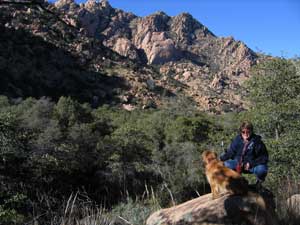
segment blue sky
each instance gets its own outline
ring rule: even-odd
[[[118,8],[135,14],[139,16],[145,16],[153,13],[157,11],[163,11],[169,15],[174,16],[184,12],[188,12],[195,18],[204,25],[216,35],[221,37],[232,36],[237,40],[241,40],[247,45],[254,50],[275,56],[291,57],[300,56],[300,0],[109,0],[109,2],[114,8]],[[80,3],[85,1],[76,1]]]

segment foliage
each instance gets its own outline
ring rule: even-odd
[[[166,126],[166,140],[168,143],[175,142],[184,142],[189,141],[199,143],[208,139],[208,134],[209,122],[205,120],[200,117],[194,117],[190,118],[188,117],[178,116]]]
[[[212,134],[216,128],[208,117],[196,113],[188,114],[166,110],[137,110],[130,112],[105,106],[93,110],[88,104],[82,104],[69,97],[61,97],[56,103],[47,98],[28,98],[24,100],[12,101],[3,96],[1,100],[0,117],[1,158],[3,162],[0,169],[1,175],[5,180],[11,197],[16,193],[26,195],[34,208],[37,215],[42,214],[43,223],[54,215],[50,212],[57,209],[70,194],[77,190],[86,190],[93,201],[104,204],[108,207],[112,207],[126,197],[142,196],[146,188],[150,186],[162,205],[168,205],[172,202],[179,202],[189,199],[198,193],[202,193],[201,187],[206,183],[199,161],[202,148],[211,142]],[[22,214],[25,219],[32,216],[27,212]],[[4,210],[17,210],[13,207]],[[222,130],[221,125],[218,129]]]
[[[1,203],[0,201],[0,220],[1,224],[8,224],[6,225],[13,224],[19,224],[24,222],[25,217],[16,210],[23,204],[23,203],[26,198],[27,197],[21,194],[17,194],[12,196],[3,196],[3,193],[0,192],[0,198],[3,199]]]
[[[150,215],[153,212],[159,209],[160,207],[149,199],[138,200],[138,199],[134,200],[131,198],[127,198],[126,201],[120,203],[114,207],[110,213],[115,220],[124,220],[124,219],[130,223],[130,224],[137,225],[145,224],[146,220]]]
[[[249,86],[252,86],[249,90],[252,101],[253,100],[254,104],[259,105],[265,103],[280,104],[285,102],[295,97],[297,97],[300,89],[299,84],[300,80],[296,73],[296,69],[292,62],[285,59],[279,58],[275,58],[273,59],[264,61],[260,63],[256,66],[252,68],[252,72],[253,78],[249,82]]]
[[[264,136],[266,144],[270,154],[269,173],[267,182],[269,182],[271,187],[277,187],[280,180],[285,174],[298,179],[299,164],[300,156],[299,150],[300,142],[299,122],[300,114],[300,81],[299,60],[288,60],[280,58],[267,60],[253,68],[253,76],[246,85],[249,91],[249,98],[251,99],[253,106],[249,111],[244,113],[240,118],[247,118],[253,121],[257,131]]]
[[[192,196],[196,196],[197,190],[202,193],[202,190],[199,190],[199,186],[205,182],[205,178],[203,172],[200,161],[200,154],[197,149],[197,145],[191,142],[183,142],[181,143],[175,142],[171,144],[167,144],[162,150],[155,152],[154,157],[154,167],[161,177],[162,177],[163,181],[161,185],[160,203],[163,205],[167,205],[176,203],[181,202],[188,199]]]
[[[263,131],[270,137],[274,137],[278,139],[280,135],[288,130],[291,123],[299,118],[300,106],[299,108],[300,88],[300,72],[296,70],[295,64],[291,61],[280,58],[273,59],[264,61],[253,68],[252,72],[253,76],[247,83],[246,87],[249,91],[249,97],[253,104],[251,113],[259,128]]]
[[[183,107],[169,103],[170,108],[127,111],[106,106],[93,109],[87,104],[83,104],[69,97],[60,97],[56,103],[48,98],[18,100],[0,96],[0,175],[6,187],[0,193],[0,216],[16,224],[32,220],[35,216],[43,224],[50,224],[51,218],[56,218],[52,223],[62,223],[58,218],[60,206],[65,204],[71,193],[81,190],[87,193],[91,202],[98,204],[103,204],[111,210],[112,215],[118,215],[135,224],[140,224],[158,205],[165,207],[185,201],[208,191],[200,156],[203,150],[212,149],[221,153],[235,135],[241,120],[247,119],[254,123],[256,132],[262,135],[270,154],[269,173],[266,184],[275,190],[284,172],[295,179],[299,179],[300,160],[299,147],[300,143],[299,122],[300,108],[298,79],[299,75],[299,62],[276,59],[256,66],[253,71],[253,76],[247,84],[247,88],[253,107],[248,111],[237,114],[231,113],[215,116],[200,113],[182,103]],[[27,196],[23,204],[7,204],[16,196]],[[156,200],[154,201],[141,198],[150,188]],[[65,224],[72,223],[66,217]],[[78,214],[71,217],[82,218]],[[276,99],[283,95],[284,100]],[[36,213],[31,215],[29,208]],[[25,198],[18,198],[21,203]],[[293,82],[285,81],[293,78]]]

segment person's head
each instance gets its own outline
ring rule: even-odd
[[[252,123],[248,121],[246,121],[242,122],[242,123],[239,130],[241,135],[244,140],[248,140],[253,133],[253,127]]]

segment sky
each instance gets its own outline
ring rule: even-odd
[[[239,40],[243,42],[249,47],[256,52],[260,52],[274,56],[289,58],[294,57],[300,57],[300,0],[108,0],[112,7],[121,9],[128,12],[131,12],[138,16],[146,16],[158,11],[162,11],[171,16],[175,16],[183,12],[189,13],[197,20],[204,25],[217,36],[222,37],[233,36],[235,40]],[[81,0],[77,0],[77,2],[86,2]]]

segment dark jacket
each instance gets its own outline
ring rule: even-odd
[[[248,163],[250,164],[250,168],[254,167],[260,164],[267,164],[268,160],[268,153],[265,144],[261,141],[261,136],[253,134],[252,134],[246,151],[244,154],[242,162],[244,164]],[[244,143],[241,135],[238,135],[232,142],[229,148],[220,158],[223,162],[229,159],[233,159],[238,161],[239,162],[241,158],[244,146]]]

